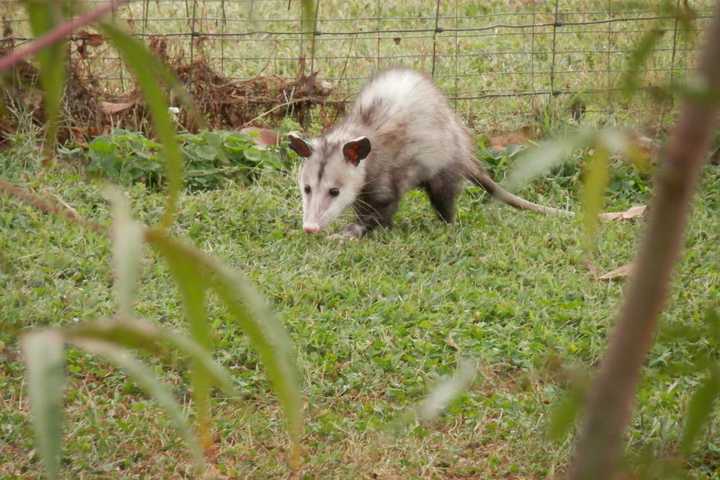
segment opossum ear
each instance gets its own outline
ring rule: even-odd
[[[368,156],[371,150],[371,143],[367,137],[360,137],[346,143],[343,147],[343,153],[347,161],[356,166],[360,163],[359,162]]]
[[[287,135],[290,142],[290,148],[295,151],[299,155],[305,158],[310,157],[312,153],[312,149],[309,143],[304,140],[298,136],[291,133]]]

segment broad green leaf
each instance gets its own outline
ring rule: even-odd
[[[64,331],[67,338],[81,340],[85,339],[98,340],[121,345],[127,348],[141,349],[155,355],[167,345],[174,348],[201,367],[207,376],[207,380],[218,386],[229,396],[238,396],[239,394],[229,373],[215,362],[211,354],[202,346],[193,340],[170,330],[161,328],[148,322],[127,317],[109,320],[89,322],[71,327]]]
[[[52,479],[57,478],[59,470],[62,440],[62,426],[64,374],[64,343],[62,335],[58,331],[50,330],[31,332],[22,338],[22,348],[27,370],[28,393],[30,401],[33,425],[40,456],[44,464],[48,478]]]
[[[584,241],[586,252],[592,251],[592,246],[595,239],[600,221],[599,215],[602,210],[604,202],[604,195],[609,182],[609,153],[607,148],[603,145],[597,145],[586,166],[582,195],[583,224],[584,228]]]
[[[301,395],[291,342],[286,332],[257,292],[244,277],[220,264],[200,251],[171,238],[161,229],[152,229],[146,233],[146,240],[164,257],[177,256],[195,264],[206,278],[211,289],[215,291],[234,318],[249,337],[252,345],[257,351],[288,420],[289,433],[294,443],[294,449],[291,462],[299,461],[299,442],[303,428]]]
[[[428,421],[435,418],[448,408],[451,402],[468,389],[472,384],[475,379],[477,371],[477,365],[469,361],[463,361],[453,375],[441,382],[431,390],[427,396],[421,401],[416,410],[417,416],[420,420]]]
[[[516,189],[538,176],[547,172],[554,167],[559,165],[567,160],[575,150],[586,147],[594,141],[595,131],[588,129],[583,129],[574,134],[562,139],[552,140],[541,143],[537,147],[529,149],[519,156],[517,163],[509,175],[505,185],[511,190]]]
[[[151,397],[163,408],[189,447],[194,462],[199,469],[204,465],[202,450],[182,409],[173,396],[171,391],[155,376],[151,370],[126,351],[111,343],[103,341],[73,339],[72,343],[82,349],[102,357],[118,368],[123,370]]]
[[[133,72],[142,90],[147,105],[152,116],[156,134],[163,146],[163,154],[165,159],[167,182],[167,198],[165,212],[159,224],[166,229],[173,221],[176,213],[178,200],[183,181],[183,163],[182,156],[175,132],[174,124],[168,108],[168,98],[160,86],[163,81],[168,85],[173,85],[175,81],[172,75],[155,57],[141,41],[136,39],[112,24],[104,23],[100,25],[104,33],[125,62]]]
[[[139,272],[142,249],[143,233],[144,229],[142,225],[132,219],[126,197],[121,191],[115,188],[109,188],[106,193],[107,198],[112,202],[113,220],[111,231],[111,236],[113,244],[113,262],[115,277],[115,289],[118,301],[120,315],[130,315],[132,308],[133,295]]]
[[[642,68],[646,63],[664,34],[665,30],[655,28],[646,32],[631,52],[627,60],[627,64],[621,80],[621,84],[625,95],[629,98],[639,89],[641,84],[640,77],[642,72]]]
[[[58,42],[40,51],[37,55],[39,66],[40,83],[44,91],[44,102],[47,128],[46,133],[46,138],[44,147],[46,162],[50,162],[54,156],[54,152],[59,124],[59,120],[65,83],[66,52],[67,46],[66,42]],[[38,37],[46,33],[62,22],[63,18],[59,2],[51,0],[23,0],[30,22],[33,35]]]
[[[681,443],[683,451],[688,455],[691,451],[694,442],[699,436],[703,426],[707,423],[711,415],[714,402],[720,395],[720,372],[717,367],[713,367],[708,377],[697,389],[690,400],[688,407],[687,419]]]

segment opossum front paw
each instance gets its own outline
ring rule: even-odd
[[[366,229],[363,225],[357,224],[351,224],[346,226],[341,233],[331,235],[330,238],[341,240],[355,240],[360,238],[365,234]]]

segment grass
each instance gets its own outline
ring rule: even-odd
[[[459,203],[459,223],[448,227],[436,220],[426,199],[419,193],[408,196],[398,213],[396,227],[359,242],[341,243],[303,233],[294,176],[267,172],[252,186],[229,184],[221,189],[183,195],[175,232],[246,273],[268,299],[292,336],[303,372],[307,414],[305,478],[553,478],[566,465],[570,442],[548,442],[545,433],[551,409],[569,382],[568,368],[590,369],[604,349],[608,330],[622,296],[622,284],[595,281],[584,263],[579,222],[518,212],[491,202],[474,189],[468,189]],[[0,408],[0,478],[37,478],[40,467],[33,449],[17,339],[28,328],[102,318],[114,312],[109,241],[0,197]],[[188,454],[165,417],[125,376],[93,357],[72,351],[69,356],[63,470],[65,478],[163,478],[191,476]],[[286,478],[284,421],[254,354],[239,329],[215,303],[210,309],[217,359],[233,373],[244,398],[216,398],[217,470],[231,478]],[[688,371],[692,352],[716,348],[702,339],[662,335],[648,361],[629,438],[631,456],[675,457],[687,403],[703,372]],[[697,328],[708,307],[718,304],[720,176],[717,167],[707,167],[689,230],[687,246],[663,323],[665,327]],[[5,178],[63,199],[84,216],[107,225],[110,210],[100,193],[102,185],[71,164],[40,175],[30,139],[17,138],[14,149],[0,153],[0,166]],[[393,427],[395,421],[465,357],[476,358],[482,366],[474,386],[453,403],[445,415],[429,423]],[[168,269],[147,251],[136,310],[144,318],[179,328],[183,325],[178,293],[169,289]],[[630,260],[643,223],[608,223],[602,227],[594,263],[605,272]],[[566,167],[522,192],[532,200],[577,208],[577,169]],[[720,435],[711,427],[685,467],[692,478],[716,478],[720,473]],[[612,185],[609,210],[647,201],[648,184],[622,166]],[[137,217],[151,223],[160,217],[164,197],[137,185],[128,189]],[[154,367],[190,409],[185,366],[175,361]],[[493,174],[501,179],[507,165],[497,164]]]

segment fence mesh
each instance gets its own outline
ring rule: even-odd
[[[547,116],[548,107],[603,122],[613,121],[650,124],[664,121],[667,112],[641,99],[629,104],[616,89],[631,49],[649,29],[658,29],[662,36],[642,74],[642,85],[650,88],[682,78],[692,67],[699,42],[696,33],[703,30],[711,14],[712,0],[685,0],[697,15],[690,35],[683,35],[676,19],[659,8],[656,1],[587,0],[512,0],[481,2],[465,0],[316,0],[314,37],[302,31],[299,0],[140,0],[117,10],[114,16],[127,22],[132,33],[144,39],[163,38],[170,54],[192,62],[200,59],[231,82],[269,75],[294,79],[302,67],[307,72],[318,71],[318,77],[331,84],[334,102],[350,102],[365,80],[379,69],[402,64],[430,73],[459,110],[475,128],[501,130],[517,128]],[[104,44],[90,49],[76,36],[71,54],[108,92],[119,93],[132,89],[132,80],[113,50]],[[22,8],[16,2],[5,2],[2,8],[5,36],[12,36],[17,43],[29,40],[27,21]],[[90,6],[101,3],[95,0],[86,2]]]

